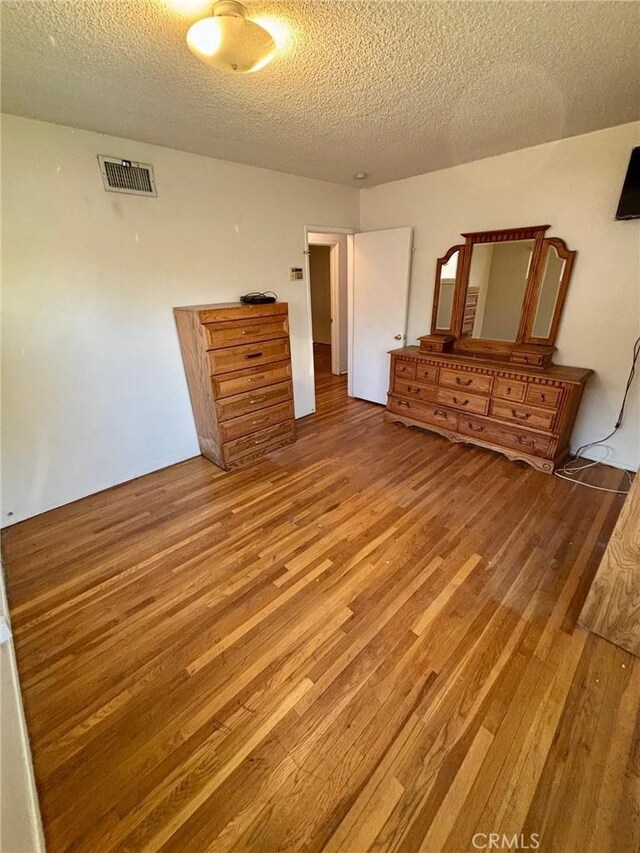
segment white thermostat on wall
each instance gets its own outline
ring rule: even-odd
[[[303,272],[302,268],[296,267],[290,267],[289,270],[289,281],[303,280]]]

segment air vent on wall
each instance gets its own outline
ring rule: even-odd
[[[107,191],[150,196],[157,196],[152,165],[106,156],[98,155],[99,161],[105,189]]]

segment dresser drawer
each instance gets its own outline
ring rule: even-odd
[[[284,421],[293,419],[294,414],[292,400],[277,405],[264,408],[252,413],[223,422],[220,426],[220,431],[223,441],[228,442],[267,428]]]
[[[396,378],[394,384],[394,393],[404,396],[429,401],[434,401],[436,397],[436,386],[421,383],[405,379],[400,379]]]
[[[442,368],[440,372],[439,384],[445,386],[472,392],[488,394],[491,389],[492,377],[448,368]]]
[[[217,350],[211,350],[207,352],[211,374],[215,374],[235,371],[243,368],[262,365],[290,358],[289,340],[285,338],[267,342],[233,347]]]
[[[395,359],[394,372],[395,377],[403,377],[409,379],[415,378],[416,374],[416,364],[398,359]]]
[[[419,401],[399,399],[392,396],[388,402],[388,410],[396,414],[435,425],[445,426],[454,432],[457,425],[458,417],[457,413]]]
[[[477,418],[471,418],[461,415],[458,421],[458,432],[476,439],[497,445],[521,451],[525,453],[544,457],[548,456],[551,444],[551,438],[506,425],[502,425]]]
[[[526,402],[538,405],[553,407],[558,407],[563,389],[544,386],[540,385],[531,384],[527,386]]]
[[[466,390],[462,390],[455,391],[439,387],[437,393],[437,401],[445,405],[453,407],[462,411],[486,415],[490,401],[486,398],[467,393]]]
[[[439,369],[437,365],[423,364],[417,364],[416,369],[416,379],[426,382],[433,383],[437,382]]]
[[[286,314],[278,316],[250,318],[239,320],[207,324],[203,326],[206,349],[215,349],[288,337],[288,319]]]
[[[527,387],[526,383],[520,381],[501,378],[496,378],[493,387],[492,396],[495,397],[520,402],[524,401]]]
[[[218,421],[222,422],[261,410],[266,407],[275,405],[292,399],[292,382],[287,381],[252,391],[219,400],[217,404]]]
[[[555,411],[549,410],[535,409],[531,407],[520,404],[510,404],[506,402],[496,401],[492,401],[491,408],[491,416],[503,420],[509,420],[534,429],[550,430],[555,416]]]
[[[291,365],[290,361],[278,363],[264,369],[253,368],[239,372],[226,374],[212,378],[215,398],[221,398],[236,395],[286,380],[290,380],[292,376]]]
[[[259,451],[267,451],[270,447],[295,438],[295,425],[291,419],[284,422],[244,437],[229,442],[224,445],[224,454],[227,464],[240,462],[243,457],[249,456]]]

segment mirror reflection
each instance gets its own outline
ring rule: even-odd
[[[456,250],[447,262],[441,266],[440,271],[438,303],[436,322],[436,330],[449,331],[451,324],[456,277],[459,255],[459,250]]]
[[[549,245],[542,277],[532,332],[533,337],[540,338],[548,338],[551,332],[552,321],[564,270],[565,260],[561,258],[553,245]]]
[[[463,335],[468,337],[512,342],[516,340],[534,245],[534,239],[494,243],[480,243],[473,246],[470,266],[463,324]]]

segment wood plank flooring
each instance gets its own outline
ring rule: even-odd
[[[299,423],[299,441],[247,470],[225,473],[199,457],[17,525],[4,531],[3,546],[19,665],[49,851],[443,851],[488,850],[488,833],[523,834],[519,846],[563,853],[632,853],[640,843],[640,660],[575,625],[623,499],[590,491],[510,462],[488,451],[452,444],[440,437],[382,422],[381,408],[345,397],[345,379],[320,372],[318,376],[318,412]],[[619,488],[622,474],[606,468],[602,484]]]

